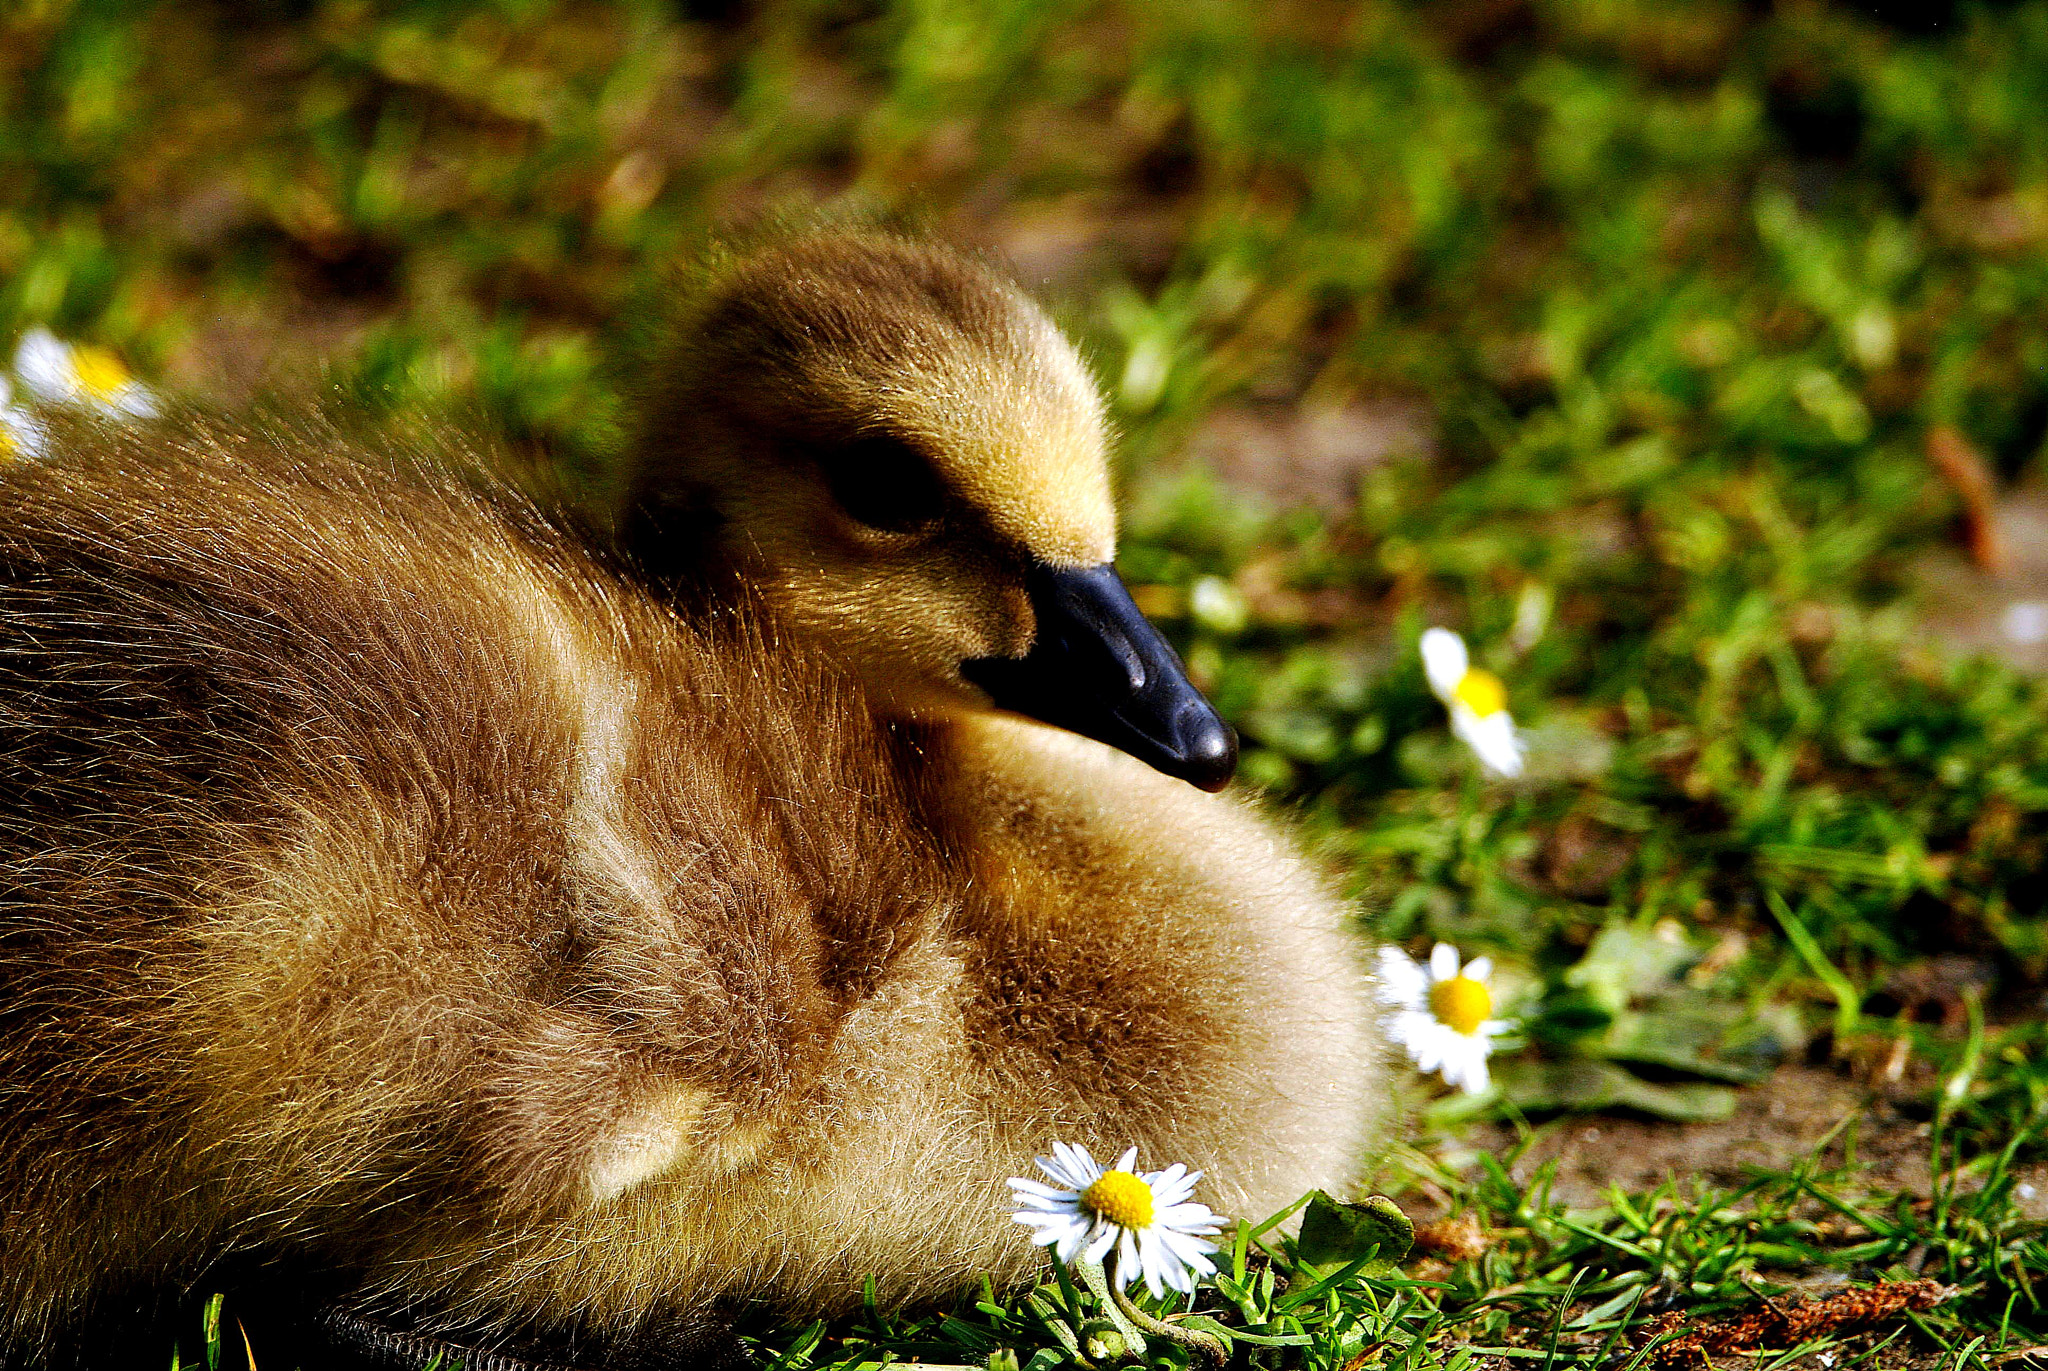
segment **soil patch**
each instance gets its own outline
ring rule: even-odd
[[[1734,1116],[1719,1122],[1677,1123],[1611,1115],[1573,1116],[1538,1125],[1536,1140],[1510,1169],[1516,1181],[1526,1184],[1547,1161],[1557,1160],[1554,1195],[1572,1207],[1598,1207],[1612,1185],[1635,1191],[1675,1177],[1685,1188],[1739,1186],[1759,1170],[1781,1170],[1809,1157],[1845,1119],[1852,1120],[1831,1141],[1824,1161],[1831,1167],[1848,1167],[1860,1185],[1871,1190],[1924,1194],[1932,1187],[1929,1169],[1930,1126],[1854,1080],[1825,1068],[1786,1064],[1765,1081],[1744,1091]],[[2022,1167],[2018,1197],[2028,1218],[2048,1219],[2048,1162]],[[1469,1130],[1457,1151],[1483,1151],[1505,1156],[1517,1145],[1517,1134],[1506,1125],[1485,1125]]]

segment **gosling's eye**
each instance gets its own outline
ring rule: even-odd
[[[943,511],[943,487],[926,458],[901,440],[884,436],[865,436],[822,453],[819,463],[833,497],[851,518],[872,528],[893,532],[910,532],[936,521]]]

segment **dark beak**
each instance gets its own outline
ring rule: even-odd
[[[1237,736],[1188,680],[1182,663],[1158,631],[1143,617],[1113,567],[1104,565],[1075,569],[1035,566],[1026,581],[1038,627],[1030,652],[1022,658],[983,658],[962,663],[963,675],[989,692],[997,705],[1112,745],[1165,773],[1209,791],[1221,790],[1234,774],[1238,753]]]

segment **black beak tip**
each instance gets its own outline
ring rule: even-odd
[[[1024,658],[974,658],[961,663],[962,677],[984,689],[996,705],[1106,743],[1167,774],[1209,792],[1221,791],[1233,777],[1239,756],[1237,735],[1186,677],[1184,666],[1158,631],[1142,615],[1110,565],[1075,568],[1035,567],[1029,590],[1038,621],[1035,642]]]
[[[1179,773],[1183,779],[1203,790],[1212,793],[1221,791],[1234,776],[1239,756],[1238,738],[1233,729],[1219,717],[1205,707],[1201,712],[1206,717],[1189,721],[1193,725],[1183,733],[1182,758]]]

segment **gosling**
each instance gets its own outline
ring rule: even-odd
[[[1036,1262],[1002,1184],[1057,1138],[1203,1168],[1210,1203],[1249,1216],[1350,1178],[1379,1126],[1379,1034],[1340,910],[1278,832],[1221,796],[1235,744],[1108,569],[1115,545],[1100,402],[1070,347],[1025,297],[967,258],[886,235],[820,232],[727,260],[680,306],[672,350],[650,377],[645,426],[604,512],[603,546],[483,476],[487,455],[363,446],[309,420],[71,429],[47,461],[0,471],[0,1094],[0,1361],[45,1365],[148,1292],[270,1271],[340,1293],[354,1318],[452,1340],[477,1362],[504,1350],[648,1357],[696,1345],[740,1306],[805,1316],[847,1307],[869,1277],[885,1302],[940,1298],[984,1272],[1014,1280]]]

